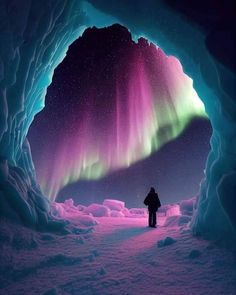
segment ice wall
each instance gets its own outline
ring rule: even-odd
[[[185,71],[194,81],[194,86],[204,103],[213,127],[213,135],[211,141],[212,150],[208,158],[206,166],[206,177],[201,186],[201,193],[197,203],[196,214],[191,226],[196,234],[204,234],[215,238],[219,236],[235,234],[236,223],[234,211],[231,209],[236,207],[236,132],[235,79],[235,66],[233,62],[233,56],[235,40],[235,34],[233,30],[234,8],[230,6],[232,1],[227,1],[219,5],[214,5],[214,1],[204,1],[205,8],[195,1],[147,1],[121,0],[117,1],[97,0],[90,0],[97,8],[108,14],[116,17],[136,35],[144,35],[159,45],[167,54],[171,54],[179,58]],[[15,214],[29,224],[40,224],[47,223],[48,213],[48,204],[34,181],[34,169],[31,161],[30,150],[25,138],[29,126],[35,114],[43,107],[46,88],[50,81],[53,70],[61,59],[68,45],[78,36],[82,18],[79,6],[80,1],[48,0],[37,1],[29,0],[2,0],[0,4],[0,97],[0,197],[1,207],[8,216]]]
[[[31,157],[30,148],[26,136],[29,127],[34,117],[44,106],[46,87],[50,84],[54,69],[63,58],[69,44],[80,35],[84,18],[80,5],[80,1],[48,0],[37,1],[25,0],[0,1],[0,209],[0,216],[6,216],[16,220],[21,221],[28,225],[36,225],[45,226],[49,224],[49,205],[47,200],[42,194],[35,180],[35,172]]]

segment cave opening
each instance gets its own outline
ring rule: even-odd
[[[4,0],[0,2],[0,214],[0,293],[9,294],[140,294],[200,294],[235,294],[235,266],[234,262],[236,239],[236,128],[235,71],[235,0],[222,1],[124,0],[72,0],[68,1]],[[72,59],[71,54],[83,32],[93,37],[93,32],[112,30],[108,26],[118,23],[123,26],[122,33],[111,34],[104,43],[97,37],[91,42],[83,43],[84,49]],[[150,186],[155,186],[163,203],[157,214],[157,230],[155,218],[150,222],[146,209],[139,208]],[[88,195],[78,196],[77,204],[86,198],[89,203],[76,206],[71,199],[63,203],[53,202],[54,198],[59,201],[66,197],[75,198],[74,192],[82,192],[82,180]],[[97,198],[98,187],[107,189],[100,192],[100,199],[113,198],[102,203]],[[201,178],[199,196],[186,200],[197,192]],[[203,103],[209,118],[209,122],[202,111]],[[197,190],[188,191],[194,184]],[[45,178],[40,180],[40,170]]]
[[[48,197],[59,202],[72,197],[77,204],[101,203],[106,198],[120,199],[130,207],[142,207],[144,197],[150,186],[157,186],[163,203],[171,203],[197,196],[201,180],[204,176],[203,169],[210,149],[209,142],[211,131],[211,126],[204,109],[203,104],[193,88],[191,79],[185,74],[179,61],[172,56],[168,56],[153,43],[142,37],[135,42],[127,28],[118,24],[103,28],[91,27],[85,30],[82,36],[71,44],[64,59],[55,70],[52,82],[47,91],[45,108],[34,120],[28,134],[37,176],[44,193]]]
[[[81,35],[81,28],[98,23],[106,26],[115,22],[110,20],[115,18],[137,36],[144,36],[162,48],[166,54],[175,56],[180,60],[186,74],[193,79],[194,87],[203,101],[212,126],[211,150],[207,159],[205,173],[191,226],[193,233],[215,238],[222,236],[235,236],[236,221],[234,212],[235,204],[235,146],[235,76],[234,55],[235,35],[234,16],[235,12],[230,1],[218,6],[211,1],[207,10],[203,12],[201,4],[184,1],[177,4],[172,1],[150,1],[147,6],[146,1],[139,1],[137,6],[133,1],[119,1],[89,0],[91,4],[103,14],[99,20],[98,14],[87,7],[82,7],[80,1],[61,2],[57,4],[45,1],[30,4],[12,1],[11,3],[3,2],[1,13],[3,23],[1,39],[0,85],[1,89],[0,126],[0,152],[1,213],[8,217],[16,215],[28,225],[47,227],[50,219],[50,205],[37,184],[30,148],[26,135],[35,115],[44,107],[46,88],[50,84],[53,71],[62,60],[63,55],[71,43]]]

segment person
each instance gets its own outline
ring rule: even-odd
[[[156,214],[158,210],[161,206],[161,204],[157,193],[153,187],[152,186],[149,192],[144,201],[144,203],[147,207],[148,205],[149,216],[149,220],[148,218],[149,223],[149,227],[156,227]]]

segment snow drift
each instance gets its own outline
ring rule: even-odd
[[[83,220],[87,220],[87,225],[96,225],[96,217],[114,217],[119,218],[123,217],[130,218],[148,218],[148,212],[147,208],[129,208],[131,209],[125,207],[125,202],[119,200],[111,199],[104,199],[103,204],[93,203],[88,206],[80,205],[75,205],[73,199],[68,199],[61,203],[55,202],[51,202],[51,213],[53,217],[64,220],[82,222],[83,224]],[[191,213],[188,215],[184,215],[180,212],[178,204],[171,204],[165,205],[158,209],[157,215],[166,218],[166,226],[180,226],[187,223],[191,220]],[[183,202],[191,203],[192,199],[188,200],[184,200]]]

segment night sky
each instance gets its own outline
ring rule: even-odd
[[[157,187],[163,204],[194,196],[198,190],[209,148],[209,140],[211,133],[210,123],[205,117],[203,106],[192,86],[192,81],[182,71],[182,67],[177,59],[165,56],[162,50],[142,38],[136,44],[127,29],[118,25],[102,29],[91,28],[86,30],[83,35],[70,46],[65,59],[55,70],[52,83],[48,89],[46,99],[46,106],[42,112],[36,116],[28,134],[38,179],[45,194],[53,200],[58,193],[57,201],[72,197],[77,203],[88,204],[92,202],[100,202],[105,198],[115,198],[126,201],[127,207],[141,206],[144,196],[151,185]]]

